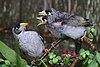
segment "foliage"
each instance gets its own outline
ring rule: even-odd
[[[80,60],[84,60],[83,63],[83,67],[99,67],[100,65],[100,56],[99,58],[100,54],[100,53],[96,51],[95,50],[95,54],[91,52],[88,50],[81,49],[79,53],[79,58]]]
[[[76,58],[74,57],[73,59],[72,56],[70,54],[66,54],[62,55],[64,54],[58,55],[53,52],[50,52],[48,55],[48,59],[46,58],[40,61],[42,63],[38,66],[44,65],[42,66],[47,67],[50,65],[51,66],[65,66],[69,67],[74,61]],[[99,58],[100,54],[98,51],[95,51],[95,53],[93,52],[88,51],[90,50],[86,50],[82,48],[80,51],[78,56],[76,56],[78,59],[82,61],[82,67],[99,67],[100,65],[100,56]]]
[[[48,54],[48,58],[45,58],[45,59],[39,61],[40,63],[36,64],[40,66],[43,65],[43,66],[48,67],[48,65],[51,65],[51,66],[64,66],[65,65],[65,66],[70,66],[70,65],[74,60],[76,58],[76,55],[73,54],[75,52],[70,50],[68,51],[66,50],[66,53],[64,53],[62,52],[62,54],[61,55],[56,54],[54,52],[51,52]],[[67,52],[69,52],[67,53]]]
[[[25,60],[20,57],[16,52],[7,46],[7,45],[0,41],[0,53],[8,60],[4,60],[0,59],[4,62],[6,63],[3,65],[8,65],[12,64],[12,65],[16,66],[19,61],[20,63],[21,64],[17,66],[21,67],[23,67],[21,66],[26,67],[27,64]],[[19,57],[19,58],[18,59],[18,57]],[[18,60],[18,61],[17,62],[17,60]]]
[[[55,64],[62,60],[61,56],[58,56],[52,52],[51,51],[48,55],[50,60],[49,61],[50,64]]]
[[[87,30],[87,37],[91,40],[89,41],[93,41],[95,35],[96,29],[94,26],[92,27],[88,27]]]
[[[8,60],[4,60],[0,58],[0,67],[12,67],[11,64]]]

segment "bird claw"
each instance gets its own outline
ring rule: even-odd
[[[33,60],[31,61],[31,65],[35,65],[35,62],[37,61]]]
[[[51,45],[52,47],[56,47],[52,44]]]
[[[81,40],[82,42],[85,36],[86,38],[86,30],[81,38]]]
[[[49,50],[48,49],[44,49],[44,52],[48,52]]]

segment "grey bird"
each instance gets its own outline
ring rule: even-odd
[[[81,37],[85,34],[86,28],[88,26],[92,26],[92,23],[84,19],[83,17],[68,13],[64,12],[61,13],[61,12],[55,10],[55,9],[52,8],[41,12],[39,12],[39,16],[41,16],[36,18],[42,21],[39,25],[38,23],[38,26],[42,24],[46,24],[47,27],[52,34],[59,38],[63,38],[65,36],[69,37],[73,39],[77,39]]]
[[[43,43],[41,38],[42,38],[37,32],[33,31],[26,31],[26,26],[29,24],[27,23],[19,23],[19,24],[15,26],[12,30],[13,34],[16,39],[18,39],[19,43],[19,45],[21,49],[22,50],[30,56],[36,58],[36,57],[40,57],[41,56],[44,49],[45,49],[44,44],[45,43]]]

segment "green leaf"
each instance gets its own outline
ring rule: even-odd
[[[0,58],[0,62],[3,62],[4,60]]]
[[[82,56],[78,56],[79,59],[82,60],[83,60]]]
[[[90,53],[88,49],[86,52],[85,50],[86,55],[90,55]]]
[[[92,55],[91,53],[88,57],[91,59],[94,57],[93,53]]]
[[[56,55],[52,52],[50,53],[49,54],[49,58],[52,59],[56,57]]]
[[[100,53],[96,52],[96,59],[99,64],[100,64]]]
[[[86,54],[85,50],[83,53],[82,51],[79,55],[81,56],[85,54]]]
[[[5,60],[5,64],[8,65],[10,65],[10,62],[7,60]]]
[[[81,53],[85,51],[85,50],[83,48],[78,52]]]
[[[89,33],[88,36],[90,39],[94,39],[92,38],[94,37],[92,33]]]
[[[90,31],[91,31],[93,34],[96,30],[93,26]]]
[[[88,27],[87,30],[87,34],[91,33],[90,32],[90,27]]]
[[[93,61],[86,67],[99,67],[99,65],[94,58]]]
[[[53,61],[52,59],[53,64],[55,64],[59,61],[58,60],[57,58],[53,58]]]
[[[82,56],[85,60],[86,55],[87,54],[83,54]]]
[[[69,56],[66,56],[66,58],[65,56],[63,60],[65,64],[69,64],[71,60]]]
[[[94,60],[90,59],[88,60],[88,64],[89,64]]]
[[[53,61],[51,60],[48,62],[51,64],[53,64]]]
[[[2,66],[3,67],[9,67],[4,64]]]
[[[27,64],[25,60],[20,57],[16,52],[7,46],[7,45],[0,41],[0,53],[10,62],[14,64],[18,63],[17,62],[17,60],[18,58],[16,58],[18,55],[20,62],[19,60],[18,62],[22,63],[20,65],[20,67],[26,67]]]
[[[83,65],[87,64],[87,63],[89,59],[90,58],[86,58],[83,62]]]
[[[62,56],[60,56],[55,57],[59,60],[63,59],[60,57]]]

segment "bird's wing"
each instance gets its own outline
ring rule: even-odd
[[[38,34],[42,42],[44,43],[44,39]]]
[[[92,26],[94,24],[90,21],[87,21],[87,20],[80,16],[78,16],[74,14],[63,12],[62,13],[58,11],[55,11],[53,14],[53,16],[57,21],[58,19],[62,21],[62,24],[65,24],[73,26]]]
[[[64,26],[64,30],[63,28],[62,33],[63,34],[71,38],[76,39],[81,38],[79,37],[83,36],[84,32],[85,32],[85,28],[84,27],[80,27],[68,26]]]
[[[83,17],[72,14],[67,15],[66,12],[62,17],[63,19],[62,24],[66,24],[72,26],[85,26],[85,27],[89,26],[93,26],[94,23],[91,21],[84,19]]]

